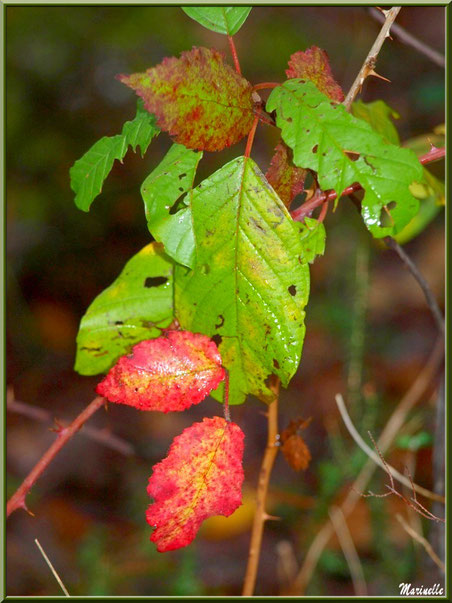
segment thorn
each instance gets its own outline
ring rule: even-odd
[[[388,31],[385,36],[385,38],[389,38],[392,42],[393,40],[392,36],[391,36],[389,31]]]
[[[368,75],[371,75],[378,78],[388,82],[391,83],[391,80],[379,74],[372,69],[372,70],[369,71]]]
[[[264,521],[273,520],[277,521],[281,521],[281,518],[277,516],[270,515],[265,512],[264,512],[262,516]]]
[[[66,429],[64,425],[63,426],[59,419],[55,417],[54,420],[54,426],[49,428],[49,430],[58,434],[60,434]]]

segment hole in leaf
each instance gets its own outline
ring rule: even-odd
[[[397,203],[395,201],[391,201],[381,209],[379,221],[380,227],[390,227],[394,225],[394,220],[390,212],[392,210],[396,207]]]
[[[279,369],[280,367],[279,363],[277,359],[273,359],[273,365],[275,369]]]
[[[217,334],[211,337],[211,338],[214,343],[219,347],[222,341],[222,336]]]
[[[184,188],[183,187],[179,187],[179,189],[177,189],[181,192],[184,192]]]
[[[293,119],[291,117],[287,117],[286,120],[288,123],[292,123]]]
[[[147,277],[143,285],[147,288],[155,287],[160,286],[167,283],[168,282],[168,278],[164,277]]]
[[[118,326],[118,325],[122,325],[124,324],[123,321],[118,320],[117,322],[116,320],[114,324]]]
[[[316,144],[312,149],[312,153],[316,154],[318,149],[318,145]]]
[[[356,161],[360,156],[360,153],[352,151],[345,151],[346,156],[352,161]]]
[[[288,292],[293,296],[295,296],[297,291],[295,285],[292,285],[288,287]]]
[[[224,324],[224,316],[220,314],[218,317],[218,321],[219,321],[215,326],[216,330],[217,329],[221,328]]]
[[[186,177],[187,174],[185,173],[181,173],[183,174],[179,174],[178,178],[180,179],[178,180],[182,180],[185,176]]]

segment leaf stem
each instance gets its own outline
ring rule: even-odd
[[[241,70],[235,45],[234,41],[232,36],[228,35],[228,39],[232,56],[236,71],[240,76],[241,74]]]
[[[83,425],[105,402],[104,397],[96,397],[76,418],[69,426],[61,429],[57,434],[57,438],[47,451],[37,463],[7,503],[7,518],[13,512],[20,508],[27,510],[25,499],[34,484],[58,453],[72,437]]]
[[[303,221],[305,217],[309,215],[315,208],[325,203],[336,199],[338,195],[334,190],[328,190],[317,195],[296,209],[291,212],[291,216],[294,221]],[[419,158],[420,163],[424,165],[443,158],[445,156],[446,148],[437,148],[432,146],[429,152]],[[340,196],[346,196],[363,189],[359,183],[355,183],[343,190]]]
[[[266,89],[272,89],[277,87],[281,85],[280,83],[276,82],[262,82],[264,83],[259,83],[255,85],[252,87],[253,91],[261,90]]]
[[[224,393],[224,399],[223,397],[224,404],[223,408],[224,414],[225,419],[228,423],[231,422],[231,418],[229,404],[229,373],[226,368],[225,371],[226,374],[225,376]]]
[[[245,157],[249,158],[254,140],[254,138],[257,126],[259,122],[259,116],[256,116],[248,136],[247,142],[244,155]]]
[[[384,42],[387,37],[390,37],[389,31],[401,8],[396,6],[384,12],[385,16],[385,20],[383,25],[363,64],[343,103],[347,110],[349,110],[355,98],[361,89],[366,78],[370,75],[375,75],[374,69],[376,65],[378,55]]]
[[[242,595],[245,596],[252,596],[254,591],[261,548],[264,524],[270,517],[265,510],[266,501],[271,473],[278,451],[278,399],[280,383],[279,379],[274,379],[270,387],[277,397],[269,406],[268,413],[268,431],[267,444],[261,466],[257,491],[256,502],[256,510],[253,523],[250,544],[248,560]]]

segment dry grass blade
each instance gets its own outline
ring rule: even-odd
[[[63,583],[61,579],[55,569],[42,547],[38,540],[39,539],[35,539],[35,542],[39,550],[51,571],[58,583],[63,592],[66,597],[70,597],[70,595]]]

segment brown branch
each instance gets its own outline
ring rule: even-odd
[[[105,402],[104,397],[96,397],[76,418],[69,426],[61,429],[57,434],[57,438],[47,451],[41,458],[10,499],[7,504],[7,518],[13,512],[20,508],[27,510],[25,499],[34,484],[58,453],[71,438],[83,425]]]
[[[444,355],[444,343],[442,338],[437,342],[429,359],[408,391],[395,409],[387,423],[378,441],[379,448],[384,454],[402,427],[408,413],[422,397],[442,364]],[[309,548],[299,572],[291,587],[290,595],[303,595],[315,569],[319,558],[334,532],[329,519],[317,533]],[[352,512],[361,496],[360,492],[364,491],[376,468],[375,462],[369,459],[360,472],[353,485],[340,507],[345,517]]]
[[[408,487],[412,487],[416,491],[423,496],[430,499],[445,503],[445,498],[442,496],[415,484],[377,455],[363,440],[353,424],[345,406],[343,398],[340,394],[336,394],[335,400],[345,425],[350,434],[358,446],[364,451],[366,455],[388,472],[389,475],[401,483]]]
[[[444,336],[445,332],[445,326],[443,316],[436,300],[427,282],[415,264],[401,246],[391,237],[385,237],[383,240],[387,247],[395,251],[420,286],[423,292],[427,302],[427,304],[433,316],[439,330]]]
[[[400,41],[410,46],[427,57],[433,62],[439,66],[445,68],[445,57],[439,52],[432,48],[399,25],[394,23],[391,28],[391,33],[400,39]],[[369,8],[370,15],[381,23],[385,21],[385,17],[381,12],[374,8]]]
[[[135,450],[132,444],[112,433],[107,428],[99,429],[86,425],[81,433],[88,438],[101,444],[126,456],[131,456],[135,454]],[[8,388],[7,395],[7,411],[51,425],[60,424],[60,421],[54,420],[52,413],[44,409],[15,399],[11,388]]]
[[[394,7],[389,10],[384,12],[385,20],[383,25],[363,64],[343,103],[347,110],[350,110],[352,104],[355,98],[361,89],[366,78],[370,75],[376,75],[374,70],[376,65],[378,55],[386,38],[390,36],[389,32],[393,23],[402,7]]]
[[[272,518],[267,513],[265,509],[267,495],[271,473],[278,451],[278,397],[270,405],[268,411],[268,432],[267,443],[260,471],[256,499],[256,509],[252,529],[248,559],[242,595],[245,596],[252,596],[254,592],[261,548],[264,525],[265,521]],[[279,379],[275,379],[273,384],[270,385],[270,389],[278,396],[280,383]]]
[[[367,588],[361,563],[354,543],[346,522],[344,515],[339,507],[333,506],[329,512],[330,518],[342,549],[349,568],[356,596],[367,596]]]
[[[402,526],[405,531],[415,540],[421,544],[427,553],[434,562],[440,569],[443,572],[445,572],[445,566],[439,557],[435,552],[430,544],[424,537],[419,534],[410,526],[407,523],[400,514],[396,513],[396,518]]]
[[[311,199],[296,209],[291,212],[291,216],[294,221],[303,221],[305,217],[310,215],[313,210],[325,203],[335,200],[339,195],[333,190],[329,190],[327,191],[319,192]],[[420,164],[425,165],[445,157],[446,152],[446,148],[437,148],[432,146],[429,152],[419,158]],[[350,195],[363,189],[359,183],[355,183],[344,189],[340,195],[340,197]]]

